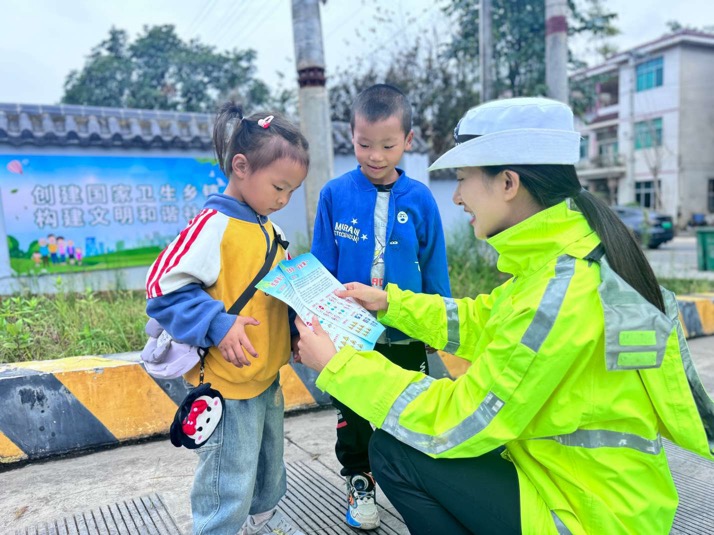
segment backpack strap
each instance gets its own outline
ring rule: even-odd
[[[230,314],[238,315],[247,303],[253,296],[257,290],[256,285],[268,272],[271,268],[274,259],[277,253],[278,244],[284,248],[282,249],[287,249],[289,243],[281,238],[273,226],[274,239],[271,247],[266,254],[265,262],[259,271],[241,295],[227,312]]]

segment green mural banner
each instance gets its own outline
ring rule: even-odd
[[[201,209],[208,195],[222,192],[226,184],[226,179],[212,158],[29,155],[0,155],[0,195],[12,270],[18,275],[90,270],[149,265],[165,245],[171,241]]]

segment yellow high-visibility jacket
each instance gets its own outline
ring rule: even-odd
[[[666,315],[650,304],[610,269],[605,258],[591,259],[600,242],[582,215],[564,202],[539,213],[488,240],[499,253],[498,268],[514,276],[490,294],[471,299],[450,299],[401,291],[393,285],[388,285],[388,310],[380,314],[381,321],[431,345],[471,361],[469,369],[458,379],[435,379],[399,367],[377,353],[343,348],[320,373],[316,384],[380,428],[432,457],[456,458],[473,457],[505,445],[504,457],[512,461],[518,472],[523,534],[666,534],[671,528],[678,500],[662,444],[662,436],[711,459],[714,446],[714,406],[697,378],[678,319],[675,296],[663,289],[667,307]],[[488,494],[488,487],[473,489]]]

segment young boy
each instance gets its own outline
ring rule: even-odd
[[[311,251],[339,281],[345,283],[355,281],[382,288],[391,282],[407,290],[450,296],[445,244],[441,220],[435,200],[426,186],[410,178],[397,166],[405,150],[409,150],[413,138],[411,107],[405,95],[392,85],[377,84],[360,93],[354,102],[351,115],[352,140],[358,164],[357,168],[331,181],[322,189],[318,205]],[[375,488],[368,457],[368,444],[374,430],[368,422],[333,398],[333,403],[338,412],[336,454],[347,482],[348,502],[346,521],[350,526],[365,530],[376,529],[380,523],[375,498]],[[389,327],[374,348],[404,368],[429,373],[425,345]]]

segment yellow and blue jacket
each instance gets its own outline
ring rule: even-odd
[[[224,359],[217,346],[235,322],[236,316],[226,312],[244,291],[263,265],[274,236],[272,222],[235,198],[224,195],[211,195],[203,209],[173,241],[163,250],[148,271],[146,284],[147,298],[147,314],[157,320],[172,337],[184,343],[210,348],[205,364],[205,379],[227,399],[248,399],[259,395],[273,383],[281,366],[288,362],[290,353],[290,333],[287,304],[257,291],[239,314],[259,320],[260,325],[247,327],[246,332],[258,354],[258,358],[248,357],[252,365],[239,368]],[[184,376],[186,380],[195,385],[199,382],[199,365]],[[273,266],[285,258],[286,252],[279,246]]]

